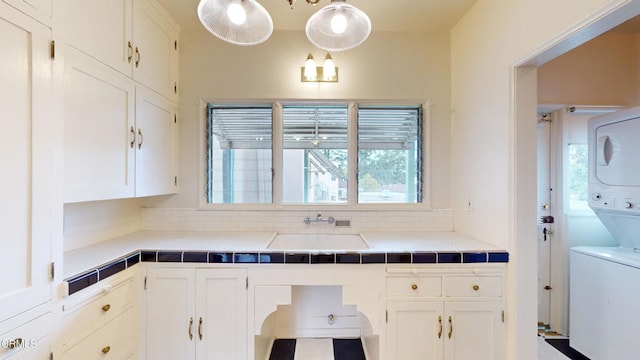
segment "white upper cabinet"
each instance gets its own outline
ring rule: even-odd
[[[176,104],[143,87],[138,87],[128,78],[73,49],[68,49],[65,55],[65,134],[64,142],[65,166],[64,174],[65,202],[75,202],[149,196],[177,192],[177,126]]]
[[[65,202],[71,202],[131,197],[135,196],[135,164],[136,142],[135,103],[135,86],[129,79],[113,70],[101,65],[96,61],[71,49],[65,53],[65,126],[64,151],[65,161],[64,174]]]
[[[131,76],[134,51],[132,33],[132,0],[111,0],[107,1],[89,0],[63,0],[64,4],[61,16],[65,19],[62,23],[67,44],[126,75]]]
[[[133,11],[134,16],[133,27],[133,78],[153,90],[172,99],[177,98],[178,75],[177,68],[178,55],[177,32],[176,27],[160,7],[154,2],[146,0],[135,0]]]
[[[67,44],[94,58],[108,66],[132,78],[158,93],[172,99],[177,99],[177,67],[178,55],[177,44],[179,28],[157,3],[152,0],[112,0],[108,1],[90,0],[67,0],[63,11],[64,17],[65,37]]]
[[[178,59],[177,44],[178,27],[154,0],[64,0],[63,12],[66,44],[64,48],[64,110],[65,202],[78,202],[170,194],[177,192],[177,63]]]
[[[53,0],[1,0],[7,3],[36,20],[46,25],[50,26],[53,10]]]
[[[0,189],[0,241],[1,254],[0,271],[2,278],[0,285],[0,322],[46,302],[51,298],[50,273],[53,213],[53,146],[53,123],[57,121],[57,113],[49,113],[58,108],[52,105],[52,62],[50,55],[51,29],[0,2],[0,42],[3,54],[0,58],[0,96],[2,100],[2,118],[0,122],[0,165],[3,171]]]
[[[173,193],[177,190],[177,146],[178,140],[176,108],[175,104],[152,92],[139,87],[136,90],[136,139],[135,196],[139,197]]]

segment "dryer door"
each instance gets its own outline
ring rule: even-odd
[[[640,117],[599,126],[596,129],[596,146],[595,153],[596,177],[605,184],[619,186],[640,186]]]

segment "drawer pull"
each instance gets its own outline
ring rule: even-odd
[[[131,148],[133,149],[136,141],[136,136],[135,131],[133,127],[134,126],[131,126],[130,131],[130,138],[129,143]]]
[[[7,347],[9,350],[21,347],[23,340],[22,338],[16,338],[16,339],[9,341]]]
[[[136,54],[135,61],[135,67],[138,68],[140,63],[141,57],[140,52],[138,47],[136,45],[135,50],[135,56]]]
[[[108,312],[110,310],[111,306],[110,304],[107,304],[103,306],[102,309],[103,312]]]
[[[418,289],[418,285],[416,284],[412,284],[411,287],[413,290],[417,290]]]
[[[474,291],[478,291],[480,289],[479,285],[473,285],[473,287],[472,287]]]
[[[131,63],[133,56],[133,47],[131,41],[129,41],[127,45],[128,49],[128,55],[127,59],[128,63]]]
[[[105,354],[109,353],[111,349],[110,346],[108,346],[104,347],[101,351],[104,355]]]

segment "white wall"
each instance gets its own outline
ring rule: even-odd
[[[297,99],[312,100],[323,99],[417,101],[431,100],[431,148],[433,155],[432,204],[434,208],[450,208],[450,140],[451,136],[450,117],[450,38],[447,32],[428,34],[422,33],[374,32],[364,44],[346,52],[331,53],[339,70],[339,83],[301,83],[300,69],[310,51],[319,63],[326,53],[313,47],[302,31],[276,31],[268,41],[260,45],[248,47],[234,46],[221,41],[202,30],[181,33],[180,58],[180,195],[146,200],[144,205],[177,208],[197,208],[199,191],[198,178],[201,155],[199,146],[201,110],[197,100],[276,100]]]
[[[508,249],[511,254],[507,279],[507,359],[536,359],[536,269],[535,202],[535,171],[536,71],[535,66],[514,71],[514,66],[541,54],[549,56],[569,50],[605,30],[589,25],[618,6],[627,3],[638,5],[636,1],[580,0],[556,1],[552,0],[479,0],[452,31],[452,99],[453,115],[452,188],[456,190],[453,194],[452,201],[456,216],[455,223],[456,230]],[[473,212],[466,211],[468,198],[473,199]]]
[[[638,35],[633,33],[608,32],[540,66],[538,70],[538,103],[543,104],[602,105],[621,105],[630,107],[638,104],[639,83],[638,70],[640,64],[638,60]]]
[[[93,244],[120,236],[141,229],[140,199],[120,199],[122,200],[101,201],[78,203],[64,204],[64,223],[63,227],[64,239],[64,251],[68,251]]]

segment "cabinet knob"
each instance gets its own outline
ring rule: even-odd
[[[418,285],[416,284],[412,284],[411,287],[413,290],[417,290],[418,289]]]
[[[107,304],[103,306],[102,309],[103,312],[106,312],[110,310],[111,306],[110,304]]]
[[[480,289],[479,285],[475,284],[477,285],[473,285],[473,287],[472,287],[474,291],[478,291]]]
[[[22,338],[17,338],[8,342],[7,347],[9,350],[17,348],[22,346],[23,340]]]
[[[104,354],[105,354],[109,353],[111,349],[110,346],[106,346],[100,351]]]

